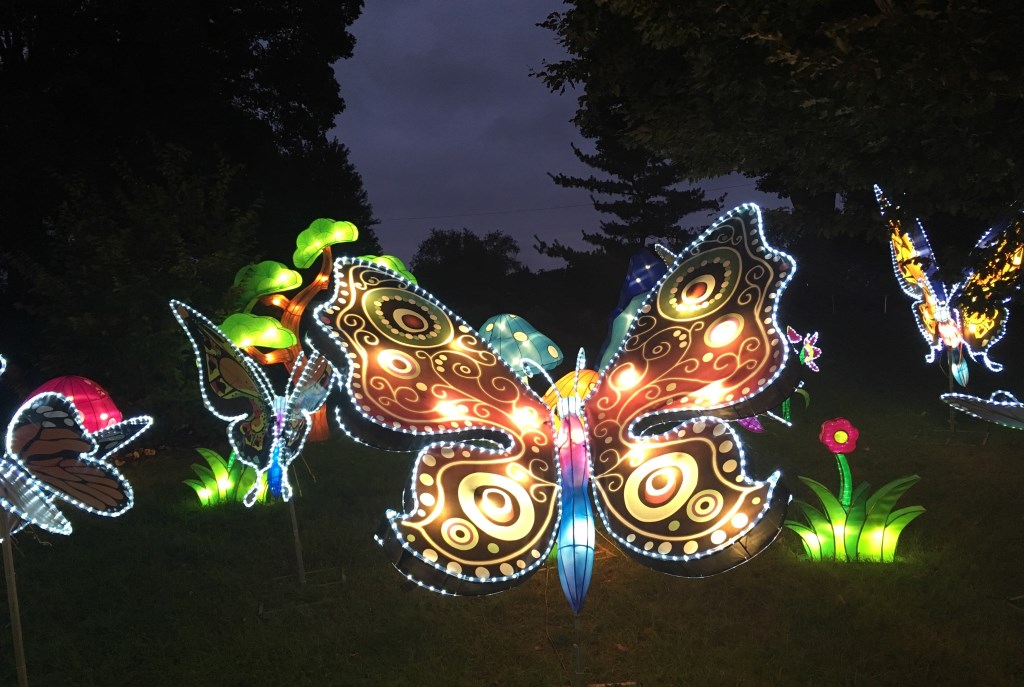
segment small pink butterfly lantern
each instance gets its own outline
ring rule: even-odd
[[[51,379],[30,393],[26,398],[30,398],[44,392],[57,392],[71,400],[82,415],[82,423],[89,432],[93,433],[122,421],[124,417],[112,400],[108,392],[93,380],[82,376],[66,375]]]

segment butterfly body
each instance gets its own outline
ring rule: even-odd
[[[275,497],[287,501],[292,497],[292,489],[287,477],[287,468],[301,451],[310,430],[310,416],[325,402],[335,373],[322,357],[316,354],[297,359],[283,394],[276,394],[267,375],[258,363],[235,346],[213,322],[189,306],[178,301],[171,301],[172,311],[191,341],[198,360],[200,390],[208,408],[215,416],[228,423],[227,434],[233,450],[240,460],[257,471],[257,479],[242,501],[248,507],[257,501],[262,478],[266,477],[269,491]]]
[[[926,362],[933,362],[945,350],[953,376],[964,387],[968,382],[967,358],[978,360],[995,373],[1003,367],[989,357],[989,351],[1004,335],[1009,313],[1007,305],[1012,295],[1019,287],[1022,258],[1024,254],[1024,215],[1019,208],[1009,222],[987,230],[975,245],[973,255],[977,266],[950,288],[940,279],[933,251],[921,222],[892,200],[876,185],[874,189],[878,204],[890,230],[890,246],[894,270],[902,290],[913,299],[912,309],[920,332],[929,347]]]
[[[628,328],[588,395],[553,412],[478,334],[424,290],[382,267],[351,258],[336,259],[332,294],[316,307],[309,341],[340,372],[344,385],[337,417],[354,438],[381,448],[418,451],[402,510],[389,510],[376,537],[401,572],[423,587],[451,594],[488,594],[519,584],[542,564],[557,540],[561,581],[572,608],[581,609],[593,565],[594,520],[600,520],[619,546],[646,565],[671,574],[698,577],[722,572],[756,555],[779,533],[788,498],[775,473],[763,482],[748,478],[740,441],[725,421],[710,414],[760,413],[791,393],[795,365],[787,365],[788,347],[775,319],[779,296],[796,268],[792,259],[767,245],[756,206],[743,206],[725,216],[679,255],[636,310]]]
[[[593,569],[595,546],[595,520],[590,497],[587,492],[590,481],[590,454],[586,429],[576,409],[581,407],[580,399],[574,396],[564,400],[559,406],[560,423],[555,440],[555,445],[559,460],[561,496],[562,503],[557,534],[557,548],[559,578],[564,593],[575,613],[580,613],[589,587]]]

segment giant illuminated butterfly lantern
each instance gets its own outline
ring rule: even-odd
[[[385,268],[350,257],[335,260],[332,295],[316,307],[308,342],[329,359],[344,381],[338,418],[352,437],[382,449],[419,450],[402,512],[389,511],[377,537],[397,568],[410,579],[437,592],[465,595],[489,594],[513,587],[539,568],[557,540],[560,578],[571,607],[579,614],[589,585],[594,557],[594,510],[622,549],[650,567],[675,575],[699,577],[722,572],[756,555],[778,536],[789,497],[776,472],[762,482],[747,477],[740,438],[717,414],[743,418],[779,404],[796,386],[800,365],[787,365],[788,345],[775,317],[779,297],[796,268],[793,259],[767,245],[758,207],[744,204],[720,219],[678,256],[638,309],[618,348],[587,397],[570,396],[558,403],[559,429],[549,408],[475,331],[426,292]]]
[[[967,386],[969,375],[965,356],[982,362],[993,372],[999,372],[1003,366],[989,358],[989,351],[1004,335],[1009,312],[1007,305],[1019,285],[1024,247],[1024,210],[1018,209],[1010,220],[987,230],[976,243],[973,254],[980,267],[967,273],[949,290],[940,278],[933,251],[920,221],[886,196],[877,184],[874,188],[877,201],[890,230],[890,245],[895,273],[903,291],[914,300],[913,310],[920,332],[930,348],[925,361],[934,362],[937,354],[946,349],[953,377],[962,386]]]
[[[111,517],[119,516],[133,506],[133,492],[129,483],[110,461],[111,457],[152,425],[152,418],[145,416],[131,418],[93,433],[85,428],[80,414],[71,400],[59,393],[45,392],[28,399],[15,413],[8,426],[4,454],[0,462],[0,504],[8,515],[7,534],[13,534],[30,524],[55,533],[67,535],[72,531],[71,524],[57,506],[61,500],[93,514]]]
[[[311,417],[325,402],[333,382],[334,371],[323,357],[316,353],[307,357],[302,353],[293,366],[284,394],[276,394],[268,377],[260,365],[242,351],[208,318],[184,303],[172,299],[170,304],[173,314],[190,339],[198,362],[199,385],[206,407],[218,418],[228,423],[227,434],[232,449],[239,460],[257,471],[257,479],[242,501],[250,507],[256,502],[265,474],[269,491],[276,498],[288,501],[293,496],[287,473],[289,466],[301,452],[311,427]]]

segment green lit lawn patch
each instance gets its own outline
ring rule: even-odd
[[[816,495],[822,506],[822,511],[799,499],[793,500],[806,519],[806,523],[787,519],[784,525],[799,535],[808,557],[813,560],[893,562],[899,536],[904,528],[926,510],[920,506],[910,506],[893,510],[900,497],[921,478],[916,475],[903,476],[888,483],[871,495],[869,483],[863,483],[854,488],[845,453],[855,450],[859,431],[848,421],[840,418],[823,423],[820,440],[835,453],[840,477],[837,497],[821,483],[803,476],[797,477]]]
[[[197,452],[207,461],[208,467],[197,462],[191,466],[199,479],[188,479],[183,482],[195,490],[202,506],[214,506],[231,502],[241,502],[243,497],[256,481],[256,470],[237,460],[233,452],[228,460],[215,451],[205,448],[197,448]],[[257,495],[257,502],[266,502],[267,485],[264,481]]]

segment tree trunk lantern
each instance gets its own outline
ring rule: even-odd
[[[74,375],[66,375],[54,378],[46,382],[25,397],[30,398],[45,392],[56,392],[68,398],[80,412],[83,425],[89,432],[93,433],[122,421],[123,417],[121,412],[116,406],[107,391],[94,381],[86,377]]]

